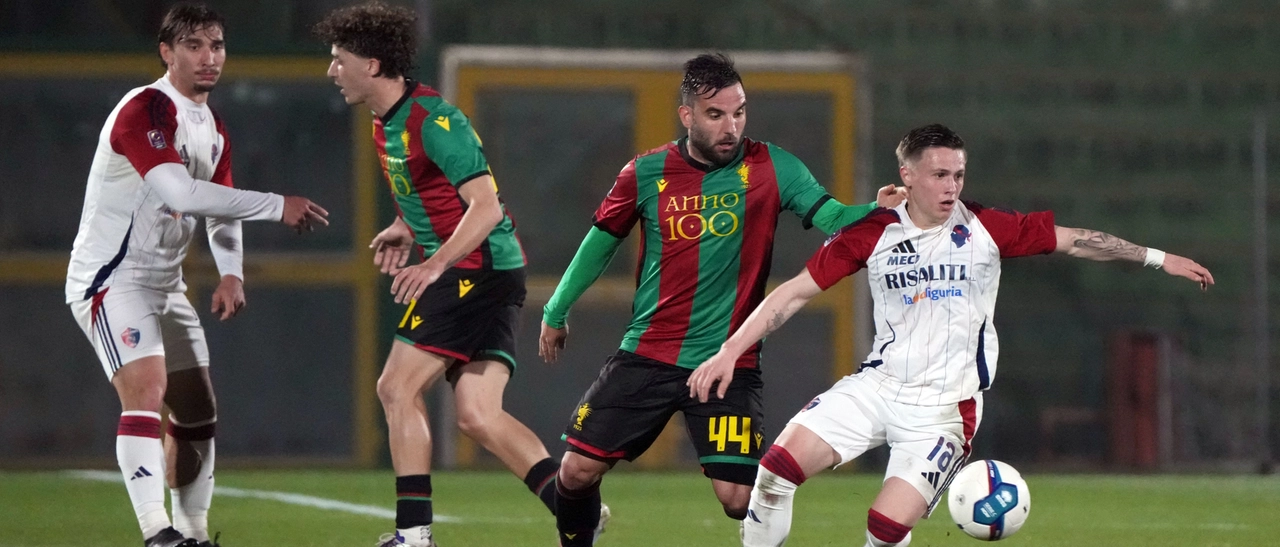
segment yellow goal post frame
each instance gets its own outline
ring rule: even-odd
[[[351,248],[337,252],[274,253],[249,250],[244,256],[246,276],[254,287],[349,288],[352,292],[351,367],[352,435],[350,457],[336,460],[329,458],[232,458],[233,465],[328,465],[372,467],[376,465],[384,440],[375,387],[379,366],[377,343],[379,334],[378,273],[367,245],[377,232],[377,193],[383,190],[377,179],[377,163],[368,134],[373,120],[368,110],[361,107],[351,109],[350,133],[344,136],[350,141],[352,160],[350,179],[353,218],[337,220],[339,227],[346,223],[351,231]],[[34,80],[64,80],[124,77],[137,78],[140,87],[165,73],[155,54],[39,53],[10,53],[0,56],[0,78]],[[228,59],[222,78],[223,86],[240,79],[270,82],[311,82],[327,85],[328,56],[265,56],[235,55]],[[0,286],[63,286],[70,249],[63,251],[21,251],[0,253]],[[184,266],[189,295],[211,291],[218,277],[215,263],[200,243],[193,244]]]
[[[632,138],[633,149],[638,153],[670,141],[679,129],[676,115],[683,62],[706,51],[677,50],[586,49],[469,45],[448,47],[441,53],[438,82],[441,93],[470,117],[476,114],[479,93],[485,89],[628,90],[634,102],[635,120]],[[856,55],[828,52],[729,51],[750,91],[817,93],[831,97],[831,181],[822,181],[836,198],[845,203],[871,201],[875,185],[860,183],[870,172],[871,96],[865,60]],[[855,283],[865,283],[865,273],[850,281],[843,281],[810,304],[832,313],[833,379],[854,372],[855,348],[869,347],[872,333],[869,291],[853,289]],[[436,436],[443,465],[472,463],[476,451],[474,443],[447,427]],[[634,290],[634,280],[602,278],[582,299],[587,302],[629,303]],[[646,468],[669,464],[674,456],[672,426],[637,463]],[[528,278],[530,303],[545,302],[553,292],[559,278],[545,275]],[[446,399],[453,395],[443,388],[437,392]],[[449,415],[441,416],[442,424],[455,421]]]

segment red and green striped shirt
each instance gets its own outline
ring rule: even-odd
[[[378,148],[379,159],[400,215],[413,232],[425,258],[432,256],[455,231],[467,207],[457,188],[474,179],[492,173],[482,150],[482,143],[465,115],[428,86],[409,80],[404,96],[383,116],[374,120],[373,138]],[[514,223],[503,204],[503,218],[479,247],[456,264],[460,268],[491,270],[508,270],[524,267],[526,259],[516,234]]]
[[[685,368],[694,368],[713,355],[763,299],[772,259],[773,240],[779,214],[784,208],[801,217],[807,229],[821,204],[832,198],[797,157],[771,144],[744,139],[739,156],[726,166],[714,170],[689,156],[683,139],[645,153],[627,164],[594,217],[595,227],[623,239],[638,221],[642,226],[642,253],[632,318],[621,347],[626,351]],[[738,368],[758,367],[759,343],[738,360]]]

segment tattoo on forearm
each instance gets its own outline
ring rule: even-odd
[[[767,321],[764,336],[767,336],[775,331],[783,325],[787,319],[787,317],[782,310],[775,310],[773,317]]]
[[[1077,238],[1072,245],[1081,251],[1078,255],[1087,258],[1094,258],[1108,260],[1124,260],[1142,262],[1146,255],[1146,248],[1132,243],[1112,235],[1094,230],[1076,229],[1075,231]]]

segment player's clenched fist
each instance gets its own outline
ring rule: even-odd
[[[327,220],[328,212],[319,205],[304,197],[298,196],[284,196],[284,212],[280,221],[300,233],[304,230],[309,231],[313,230],[316,225],[325,226],[329,224]]]

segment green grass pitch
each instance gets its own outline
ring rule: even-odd
[[[1028,475],[1033,502],[1029,522],[1018,534],[1002,543],[1007,546],[1280,546],[1280,478],[1247,476],[1118,476]],[[391,471],[324,471],[227,471],[219,474],[218,486],[238,495],[216,495],[210,522],[226,547],[292,546],[303,547],[373,546],[379,534],[391,530],[392,520],[375,515],[394,509]],[[16,473],[0,473],[0,547],[140,546],[141,542],[125,491],[120,484],[85,479],[63,472]],[[602,492],[615,517],[597,545],[604,547],[648,546],[738,546],[738,523],[724,517],[706,479],[691,473],[648,473],[620,471],[607,476]],[[444,472],[433,475],[437,541],[444,547],[491,546],[555,546],[553,519],[516,478],[499,472]],[[867,508],[878,487],[879,476],[867,474],[831,474],[814,478],[799,488],[790,546],[861,546]],[[944,506],[915,529],[912,547],[980,545],[954,528]],[[340,508],[324,508],[250,496],[277,496],[284,493],[347,503]],[[372,515],[351,511],[363,505]]]

